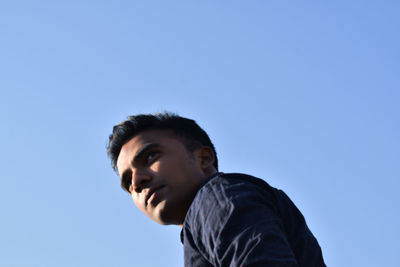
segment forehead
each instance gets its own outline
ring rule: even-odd
[[[149,144],[158,144],[164,147],[179,147],[184,146],[182,140],[178,137],[170,130],[147,130],[149,131],[144,131],[136,135],[124,144],[121,148],[117,161],[117,170],[124,165],[129,164],[136,153],[142,146]]]
[[[123,147],[134,146],[139,146],[143,144],[152,143],[157,143],[159,144],[164,143],[168,141],[171,141],[171,139],[176,142],[181,142],[181,138],[177,137],[171,130],[148,130],[139,133],[126,142],[121,148],[121,151]]]

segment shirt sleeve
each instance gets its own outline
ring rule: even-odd
[[[298,266],[293,252],[286,237],[283,225],[278,215],[278,211],[272,193],[261,189],[256,185],[246,182],[225,185],[217,184],[205,189],[202,203],[200,203],[195,222],[194,240],[196,240],[196,246],[212,265],[218,266]]]

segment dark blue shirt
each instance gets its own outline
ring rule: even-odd
[[[186,215],[181,235],[184,246],[185,266],[310,266],[325,266],[319,244],[307,226],[301,213],[283,191],[271,187],[263,180],[243,174],[227,174],[219,173],[209,179],[198,191]]]

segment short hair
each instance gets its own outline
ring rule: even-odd
[[[117,167],[116,167],[118,156],[123,145],[131,139],[140,133],[149,130],[171,130],[176,136],[180,138],[188,151],[192,152],[196,149],[205,146],[209,147],[212,149],[214,156],[214,166],[218,171],[218,162],[216,150],[207,133],[193,120],[179,116],[173,113],[165,112],[164,113],[146,114],[140,114],[133,116],[128,116],[126,120],[113,127],[113,131],[109,138],[109,143],[107,147],[107,153],[110,158],[113,169],[117,172]]]

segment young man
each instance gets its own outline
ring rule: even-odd
[[[115,126],[109,138],[108,153],[111,159],[113,168],[119,173],[122,188],[130,194],[136,206],[150,218],[160,224],[174,224],[182,226],[181,238],[184,246],[185,266],[325,266],[319,244],[308,228],[302,215],[283,191],[275,189],[260,179],[242,174],[225,174],[218,171],[218,162],[215,148],[207,134],[192,120],[167,113],[162,114],[129,116],[127,120]]]

